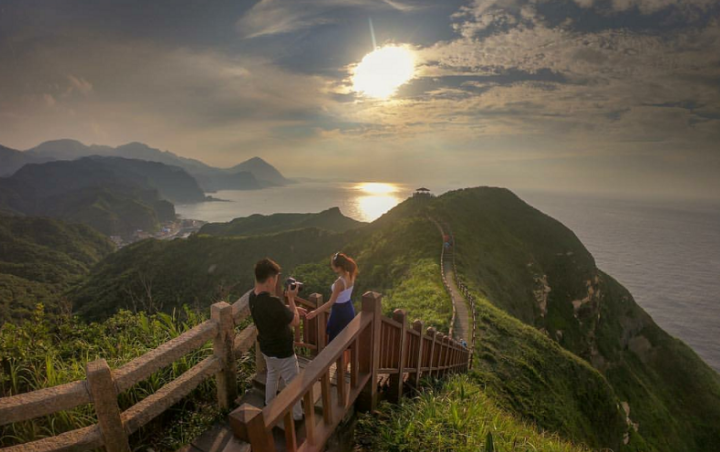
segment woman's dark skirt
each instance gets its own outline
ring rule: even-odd
[[[329,337],[329,342],[333,340],[353,319],[355,315],[355,313],[352,301],[349,301],[344,303],[337,303],[333,304],[328,322],[327,321],[326,331]]]

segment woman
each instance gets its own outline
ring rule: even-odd
[[[328,336],[328,344],[354,319],[355,313],[351,299],[351,296],[355,280],[358,273],[358,267],[353,259],[342,253],[339,252],[331,257],[331,268],[338,276],[337,280],[331,286],[332,293],[329,301],[318,308],[312,311],[307,312],[306,318],[311,319],[324,312],[331,310],[330,318],[328,320],[326,329]]]

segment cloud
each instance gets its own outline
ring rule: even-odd
[[[67,78],[70,82],[70,86],[68,90],[68,94],[73,93],[71,92],[76,91],[86,96],[91,94],[93,91],[93,85],[89,82],[81,77],[76,77],[72,75],[68,75]]]
[[[247,152],[251,158],[254,150],[273,146],[284,137],[273,135],[276,127],[305,124],[322,118],[324,105],[331,101],[325,93],[325,81],[319,77],[288,72],[261,57],[226,54],[205,49],[174,48],[142,41],[116,43],[99,38],[86,41],[81,49],[73,42],[45,42],[19,56],[13,63],[23,69],[23,78],[11,71],[0,73],[0,84],[4,87],[0,102],[0,111],[14,113],[0,121],[0,133],[5,143],[14,143],[21,148],[29,148],[41,141],[61,137],[75,137],[84,141],[115,145],[130,141],[143,141],[191,156],[200,149],[213,150],[204,156],[210,162],[237,163]],[[67,75],[67,68],[73,68],[74,74]]]
[[[346,10],[350,8],[361,8],[371,10],[393,9],[404,12],[412,11],[416,7],[394,0],[295,0],[291,1],[273,0],[262,0],[254,6],[237,21],[236,28],[241,35],[246,38],[254,38],[288,33],[312,27],[336,22],[337,18],[336,14],[338,10]]]

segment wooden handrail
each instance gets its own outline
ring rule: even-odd
[[[423,323],[417,319],[410,328],[407,324],[405,311],[395,310],[392,320],[381,316],[381,296],[368,291],[363,297],[363,310],[293,379],[269,405],[262,409],[246,404],[231,414],[230,423],[236,436],[250,443],[254,452],[268,452],[276,450],[272,430],[279,422],[285,422],[285,448],[292,451],[321,451],[329,436],[356,400],[358,409],[365,410],[374,409],[377,399],[377,378],[379,374],[389,374],[390,400],[397,401],[403,395],[404,374],[414,374],[416,385],[422,373],[442,375],[467,369],[470,350],[448,336],[437,335],[431,327],[423,334]],[[306,440],[299,445],[292,418],[292,409],[300,400],[304,401]],[[322,422],[316,423],[314,419],[314,389],[319,380],[323,414]],[[349,349],[352,353],[350,386],[346,382],[344,352]],[[333,393],[330,383],[330,371],[333,364],[337,365],[336,377],[337,387]]]
[[[42,389],[27,393],[0,398],[0,425],[5,425],[51,414],[58,411],[70,410],[80,405],[91,403],[90,395],[85,381],[76,381],[70,383]]]
[[[235,359],[256,345],[257,329],[252,325],[236,334],[234,327],[249,316],[249,290],[232,305],[222,302],[212,305],[210,319],[113,371],[103,359],[88,363],[87,379],[0,399],[0,425],[22,421],[92,403],[98,415],[98,424],[20,445],[4,448],[1,452],[28,450],[43,451],[86,450],[104,446],[108,451],[129,452],[127,437],[187,395],[205,379],[215,375],[218,403],[221,408],[229,408],[235,397]],[[395,310],[394,319],[381,317],[381,295],[369,291],[363,296],[361,312],[329,345],[325,346],[325,315],[303,320],[296,330],[302,339],[295,344],[310,350],[316,357],[263,411],[248,408],[245,428],[255,451],[271,450],[272,427],[279,422],[285,422],[288,445],[296,444],[291,412],[293,406],[302,399],[306,405],[306,418],[313,420],[314,384],[320,380],[324,411],[322,424],[309,428],[306,442],[296,450],[319,450],[353,403],[361,410],[373,410],[377,402],[377,380],[380,373],[391,373],[391,387],[396,399],[403,394],[404,374],[415,374],[415,382],[424,374],[442,374],[467,367],[469,351],[450,338],[438,341],[431,328],[425,334],[419,321],[408,327],[403,310]],[[174,380],[123,412],[119,410],[117,395],[185,355],[204,346],[209,340],[213,340],[213,354],[191,368]],[[322,296],[313,293],[308,300],[300,299],[300,304],[316,308],[322,304]],[[333,364],[337,364],[337,390],[331,394],[330,371]],[[350,350],[350,384],[345,383],[345,363],[344,352]],[[382,329],[387,336],[387,343],[381,343]]]
[[[208,320],[174,338],[155,349],[133,360],[114,371],[115,382],[120,392],[125,391],[137,383],[146,379],[159,369],[165,367],[183,356],[200,347],[218,334],[218,323],[212,320]]]
[[[212,318],[204,322],[111,372],[103,359],[88,363],[87,379],[8,397],[0,398],[0,425],[23,421],[61,411],[69,410],[85,404],[93,404],[100,423],[24,444],[1,449],[2,452],[22,450],[47,451],[95,449],[104,445],[108,451],[130,452],[126,437],[141,427],[191,392],[206,378],[216,376],[218,391],[218,404],[221,408],[230,406],[235,397],[235,358],[250,349],[255,342],[257,331],[253,325],[235,335],[234,326],[249,316],[248,291],[231,306],[224,302],[217,303],[211,306]],[[213,340],[213,355],[200,362],[178,377],[121,414],[117,402],[117,394],[148,378],[155,372],[189,353],[203,347],[209,340]]]

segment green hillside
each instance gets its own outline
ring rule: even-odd
[[[295,229],[312,227],[335,232],[343,232],[363,226],[365,223],[357,221],[343,215],[338,208],[334,207],[318,213],[281,213],[269,215],[256,214],[246,217],[238,218],[226,223],[208,223],[201,228],[200,233],[219,236],[243,236],[274,233]]]
[[[344,240],[343,236],[322,230],[309,228],[268,235],[253,237],[216,237],[205,235],[194,235],[185,240],[162,241],[151,239],[142,241],[123,248],[98,264],[87,280],[72,293],[73,306],[79,314],[90,319],[101,319],[111,315],[119,309],[142,310],[152,312],[162,311],[169,312],[185,304],[205,309],[214,302],[222,300],[234,301],[253,285],[253,265],[260,259],[268,256],[276,260],[283,268],[283,273],[289,276],[294,267],[308,261],[312,262],[331,255]]]
[[[587,452],[592,450],[583,445],[574,444],[554,433],[542,432],[531,424],[525,423],[501,408],[487,395],[484,387],[471,376],[455,374],[445,382],[437,381],[435,386],[415,396],[409,401],[399,405],[385,403],[376,412],[361,415],[355,437],[361,451],[418,451],[423,450],[460,452],[499,451]]]
[[[459,277],[481,298],[533,327],[573,354],[592,364],[611,385],[619,401],[629,408],[629,450],[686,451],[712,451],[720,441],[720,376],[705,364],[687,345],[663,332],[635,302],[629,292],[612,278],[595,267],[594,260],[572,232],[558,222],[527,205],[508,190],[491,188],[478,188],[456,191],[438,198],[428,209],[431,214],[445,220],[452,225],[457,244],[456,257]],[[495,370],[494,343],[481,339],[479,346],[486,359],[481,360],[479,368]],[[512,390],[508,395],[508,405],[516,404]],[[534,417],[536,411],[522,406],[521,410]],[[498,343],[507,341],[507,336],[497,337]]]
[[[63,293],[83,276],[87,274],[91,266],[112,252],[115,247],[109,240],[87,226],[65,224],[59,221],[45,218],[27,218],[0,216],[0,324],[11,319],[27,318],[34,309],[37,303],[43,303],[49,312],[57,312]]]
[[[162,190],[169,198],[201,200],[204,196],[193,179],[178,168],[169,167],[158,163],[114,158],[84,158],[76,161],[65,161],[25,165],[9,178],[0,178],[0,213],[35,216],[48,216],[60,219],[66,222],[86,224],[107,235],[131,236],[137,229],[155,233],[160,227],[160,223],[175,220],[174,206],[168,201],[161,198],[158,190]]]
[[[339,232],[303,227],[281,216],[240,219],[237,236],[195,235],[186,240],[137,242],[103,259],[70,294],[76,311],[87,319],[103,319],[122,309],[170,312],[185,304],[204,312],[213,301],[235,299],[252,285],[253,262],[268,255],[282,264],[284,276],[292,275],[306,283],[305,293],[320,292],[327,298],[334,276],[329,266],[329,255],[341,250],[356,258],[360,268],[354,299],[356,304],[365,290],[381,291],[386,315],[396,308],[407,309],[410,320],[421,318],[429,325],[446,332],[452,306],[440,280],[440,237],[428,215],[451,224],[456,239],[458,274],[477,298],[477,338],[474,368],[469,377],[468,390],[482,389],[482,396],[512,419],[503,425],[527,439],[525,449],[554,450],[533,435],[561,437],[555,450],[573,450],[574,446],[622,451],[712,451],[720,441],[720,378],[681,342],[664,333],[617,282],[597,268],[592,257],[568,228],[526,204],[508,190],[484,187],[454,191],[436,198],[410,198],[371,224]],[[389,417],[386,425],[367,425],[371,431],[392,433],[394,418],[425,422],[420,409],[416,417],[402,408]],[[481,445],[487,428],[472,428],[467,444]],[[399,436],[377,445],[379,449],[397,450],[405,432],[394,432]],[[449,386],[450,393],[438,393],[439,400],[457,400],[457,386]],[[439,450],[457,450],[434,442],[436,438],[421,442],[436,445]],[[471,409],[465,401],[457,409]],[[476,419],[480,422],[485,414],[478,411]],[[444,410],[442,416],[457,416]]]

